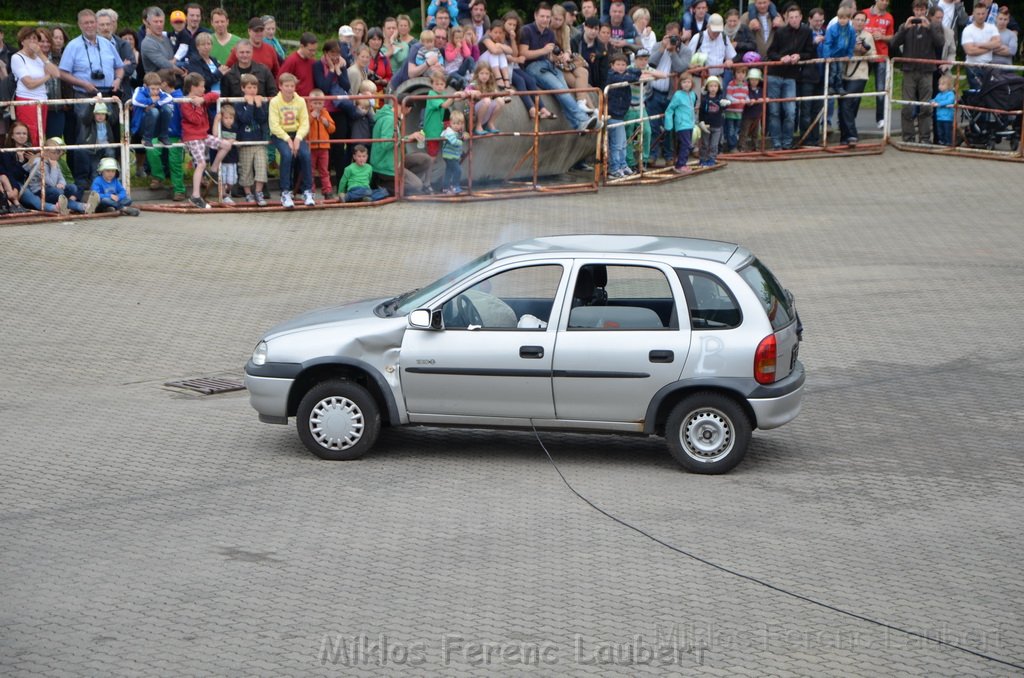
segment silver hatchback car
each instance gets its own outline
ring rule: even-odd
[[[263,422],[285,424],[295,416],[300,439],[317,457],[334,460],[356,459],[373,447],[382,426],[411,425],[522,428],[666,436],[672,456],[688,471],[711,474],[727,472],[743,459],[753,428],[770,429],[792,420],[800,410],[805,375],[798,353],[802,330],[792,295],[755,256],[735,244],[700,239],[652,236],[572,235],[539,238],[500,246],[425,287],[391,298],[366,301],[311,312],[273,328],[259,341],[244,371],[251,402]]]

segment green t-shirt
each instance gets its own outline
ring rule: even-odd
[[[219,64],[224,65],[230,56],[231,52],[234,47],[242,38],[229,33],[230,37],[226,44],[222,46],[219,42],[219,40],[215,34],[212,34],[212,44],[211,55]]]
[[[427,139],[435,139],[440,137],[443,128],[444,109],[442,105],[446,100],[438,98],[439,99],[427,99],[424,114],[423,130]],[[429,96],[436,96],[440,93],[431,89],[428,93]]]
[[[360,187],[369,188],[372,176],[373,170],[372,166],[368,163],[361,166],[353,162],[346,167],[338,183],[338,193],[342,195],[353,188]]]

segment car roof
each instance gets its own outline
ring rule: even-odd
[[[733,243],[696,238],[649,235],[626,235],[580,234],[542,237],[514,242],[494,248],[493,255],[496,259],[528,254],[561,253],[565,254],[576,253],[584,255],[598,253],[667,255],[705,259],[725,264],[731,260],[743,262],[752,256],[750,252]]]

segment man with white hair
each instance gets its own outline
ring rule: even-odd
[[[122,60],[123,78],[118,96],[125,101],[131,97],[132,90],[130,81],[134,74],[138,65],[132,45],[117,35],[118,21],[119,15],[114,9],[105,8],[96,12],[97,30],[99,35],[111,41]]]

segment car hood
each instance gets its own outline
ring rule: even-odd
[[[298,331],[307,331],[317,327],[373,317],[373,309],[388,299],[388,297],[355,302],[312,310],[272,327],[264,336],[265,341]]]

